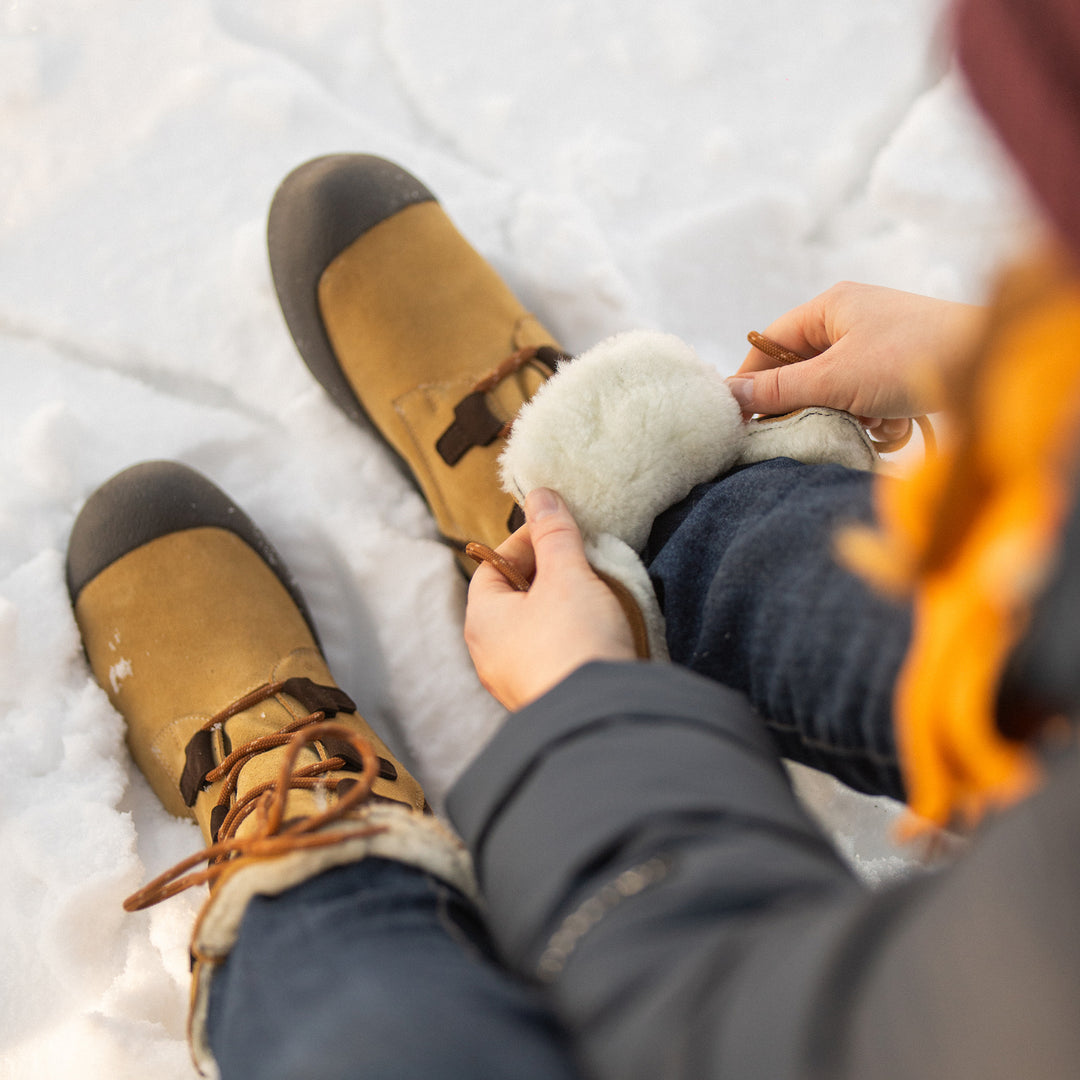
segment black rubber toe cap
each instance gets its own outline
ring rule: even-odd
[[[269,211],[267,239],[272,276],[283,314],[300,354],[317,379],[352,418],[360,420],[363,413],[334,356],[318,309],[317,288],[322,272],[344,250],[369,229],[411,205],[435,200],[433,194],[416,178],[392,162],[371,155],[337,154],[311,160],[288,175],[276,192]]]
[[[114,476],[92,494],[76,518],[69,541],[66,572],[69,592],[73,605],[84,587],[107,567],[136,548],[164,535],[193,528],[216,527],[228,530],[241,538],[267,563],[291,595],[317,639],[314,625],[303,597],[282,560],[251,519],[230,500],[228,496],[198,472],[175,462],[155,461],[136,465]]]

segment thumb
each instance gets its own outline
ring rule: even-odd
[[[827,370],[832,365],[820,362],[821,356],[802,362],[739,374],[726,380],[727,385],[745,415],[755,414],[775,415],[812,405],[831,406],[830,395],[836,388],[828,383]]]
[[[590,570],[584,550],[584,544],[579,528],[562,498],[555,492],[546,488],[537,488],[528,494],[525,503],[525,513],[535,557],[538,577],[547,568],[551,570]]]

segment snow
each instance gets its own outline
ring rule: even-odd
[[[416,494],[372,436],[341,417],[299,362],[276,307],[264,253],[264,215],[276,184],[293,166],[320,153],[359,150],[397,159],[434,189],[460,227],[572,350],[639,325],[678,332],[725,373],[745,354],[744,334],[844,277],[959,299],[981,299],[996,264],[1027,236],[1031,212],[972,109],[942,49],[939,2],[669,0],[663,6],[643,0],[306,0],[210,0],[138,5],[115,0],[12,0],[0,7],[0,503],[0,903],[0,1077],[190,1078],[186,1046],[187,934],[201,898],[188,894],[138,916],[124,916],[119,903],[135,886],[200,845],[194,825],[168,818],[127,759],[121,721],[88,674],[63,583],[63,554],[74,513],[107,476],[141,459],[175,457],[209,474],[262,525],[302,583],[341,683],[406,746],[436,800],[501,716],[473,677],[459,633],[465,588]],[[905,861],[887,842],[892,807],[851,799],[812,776],[800,781],[854,863],[873,881],[895,874]],[[120,655],[112,677],[129,673]]]

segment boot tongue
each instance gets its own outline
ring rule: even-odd
[[[371,786],[372,796],[402,803],[419,812],[427,806],[420,783],[394,761],[391,752],[360,716],[348,695],[328,681],[322,684],[306,675],[282,678],[249,693],[198,730],[187,745],[180,790],[202,828],[209,844],[214,844],[231,809],[270,791],[281,775],[291,735],[322,717],[355,732],[375,752],[380,766]],[[333,794],[340,795],[364,772],[364,759],[348,739],[327,734],[316,744],[303,744],[290,767],[290,776],[297,779],[310,769],[302,786],[288,786],[283,821],[314,816],[326,811]],[[238,840],[255,834],[263,815],[254,809],[228,830]],[[228,778],[219,769],[234,754],[235,786],[222,805],[218,805]],[[320,772],[310,768],[335,757],[341,760],[333,772]],[[286,675],[289,664],[285,661],[277,667]]]
[[[222,724],[279,693],[288,694],[301,704],[308,715],[320,712],[325,719],[332,719],[339,712],[356,713],[355,705],[345,692],[332,685],[321,685],[304,676],[296,676],[277,683],[268,683],[252,692],[196,730],[185,748],[185,764],[178,783],[181,795],[187,808],[193,807],[199,793],[219,760],[224,760],[231,752],[231,740],[223,731]]]
[[[228,732],[234,748],[239,747],[251,740],[280,732],[282,728],[307,715],[311,710],[294,707],[292,700],[276,696],[228,722]],[[242,802],[257,788],[267,788],[277,780],[287,751],[284,745],[255,754],[243,765],[238,775],[235,802]],[[328,794],[325,789],[290,788],[283,820],[314,815],[326,809]],[[293,773],[322,760],[314,745],[309,744],[300,750],[292,767]],[[235,833],[236,839],[242,839],[257,831],[261,816],[254,810],[240,824]]]
[[[252,755],[238,770],[234,795],[227,805],[217,806],[222,780],[201,791],[207,772],[233,752],[261,739],[277,735],[312,712],[325,707],[330,715],[354,706],[347,696],[337,688],[320,686],[305,677],[286,680],[277,693],[229,717],[219,726],[210,730],[197,732],[187,746],[185,770],[181,779],[181,790],[186,802],[194,798],[196,817],[211,844],[217,839],[219,830],[231,806],[243,801],[257,789],[264,789],[277,780],[287,751],[285,745],[268,748]],[[326,808],[326,792],[293,788],[289,792],[285,815],[286,819],[315,814]],[[313,745],[301,748],[292,768],[293,772],[320,762],[320,754]],[[258,828],[259,816],[253,811],[240,824],[235,834],[238,839],[250,835]]]

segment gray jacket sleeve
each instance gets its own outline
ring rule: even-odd
[[[742,696],[671,665],[592,663],[510,720],[450,793],[449,813],[474,853],[494,935],[508,964],[548,987],[554,1007],[573,1034],[585,1072],[595,1077],[749,1080],[799,1078],[1061,1078],[1080,1069],[1080,936],[1073,922],[1080,907],[1080,765],[1072,753],[1042,793],[989,825],[963,860],[949,870],[869,894],[856,881],[794,798],[769,736]]]

